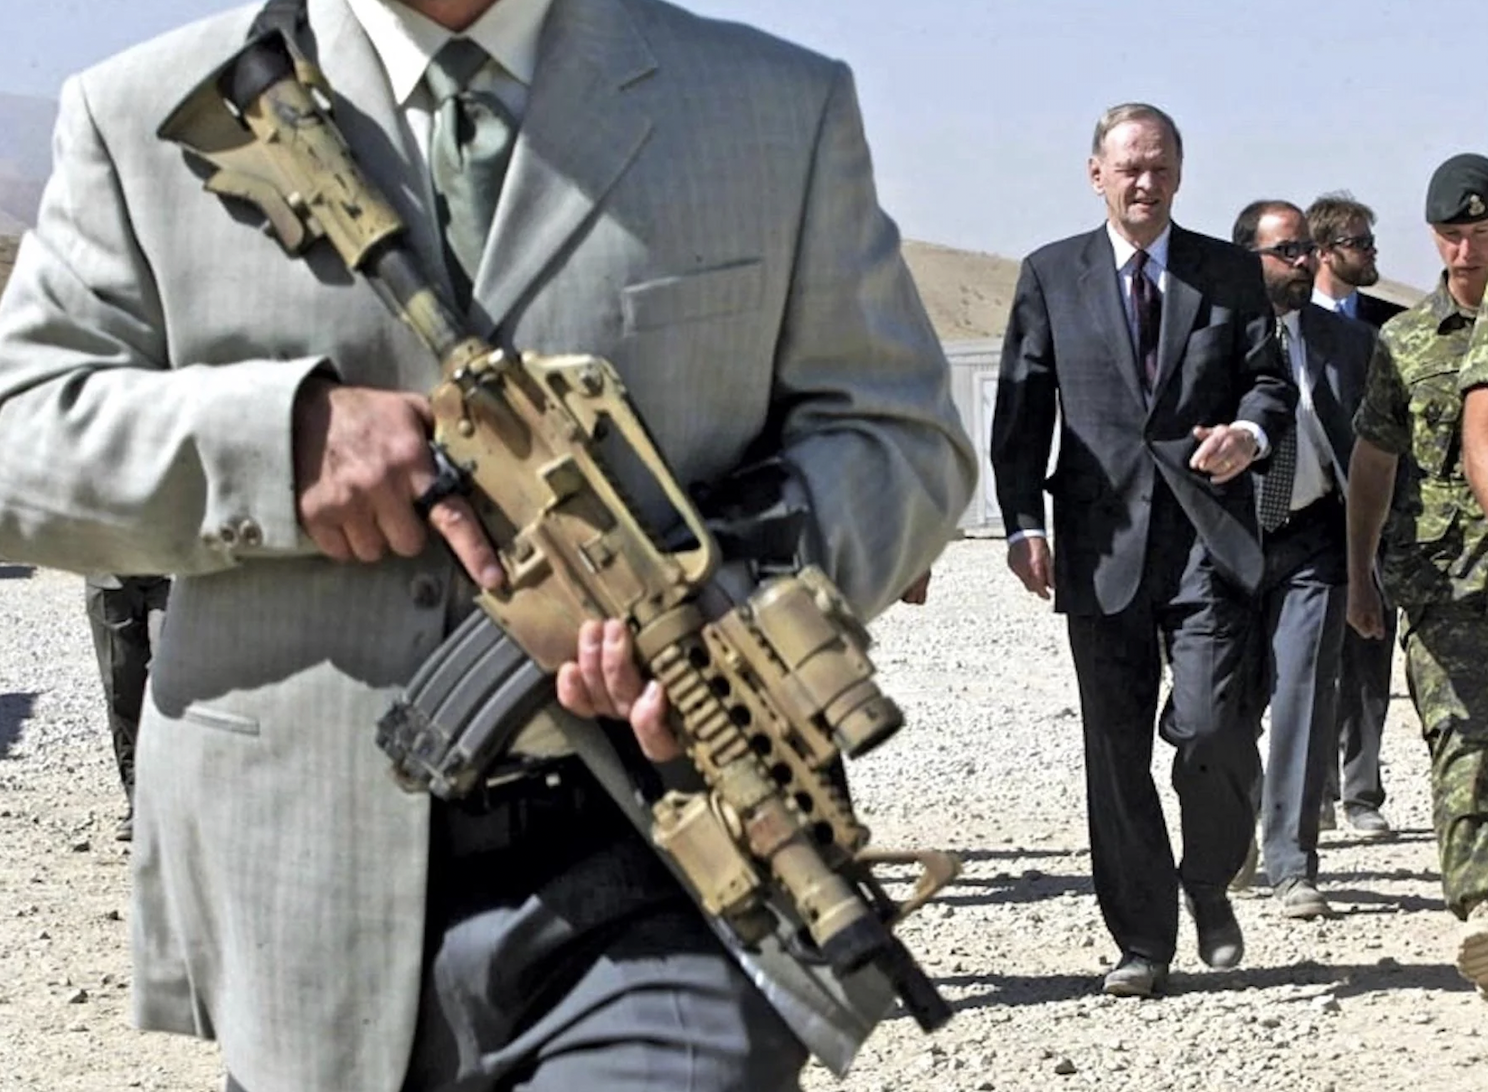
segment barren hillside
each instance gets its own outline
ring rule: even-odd
[[[9,278],[14,263],[19,240],[16,236],[0,235],[0,292],[3,290]]]
[[[1003,334],[1018,274],[1019,261],[992,254],[963,250],[935,244],[906,240],[903,247],[906,260],[916,281],[935,329],[943,340],[994,338]]]

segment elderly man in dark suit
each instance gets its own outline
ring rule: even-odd
[[[1236,691],[1262,563],[1249,470],[1290,427],[1295,392],[1282,371],[1257,259],[1237,247],[1172,225],[1170,205],[1180,183],[1183,144],[1173,120],[1153,105],[1128,104],[1108,110],[1096,127],[1088,168],[1091,185],[1104,198],[1108,221],[1097,230],[1042,247],[1024,262],[1003,349],[992,453],[998,498],[1009,532],[1009,564],[1026,586],[1066,614],[1081,697],[1094,883],[1105,920],[1122,956],[1103,984],[1107,994],[1144,997],[1163,990],[1176,944],[1180,882],[1197,927],[1200,957],[1211,966],[1234,966],[1244,951],[1225,887],[1243,862],[1255,819],[1250,790],[1258,766],[1254,741],[1237,717]],[[1159,729],[1176,750],[1172,780],[1182,805],[1183,860],[1176,868],[1150,766],[1163,656],[1172,667],[1173,685]],[[1044,481],[1056,419],[1061,423],[1058,468]],[[1054,497],[1054,551],[1046,537],[1043,493]]]
[[[1318,249],[1302,209],[1286,201],[1267,200],[1250,203],[1236,218],[1232,240],[1260,255],[1266,288],[1277,317],[1282,355],[1299,390],[1295,429],[1280,442],[1256,488],[1265,566],[1259,597],[1263,625],[1257,630],[1249,682],[1241,688],[1245,715],[1258,736],[1268,699],[1271,711],[1269,753],[1262,788],[1262,820],[1265,864],[1282,915],[1306,920],[1332,913],[1317,885],[1319,815],[1328,765],[1336,748],[1334,730],[1347,598],[1346,528],[1343,501],[1353,443],[1352,418],[1362,397],[1366,372],[1379,346],[1373,329],[1311,303]]]

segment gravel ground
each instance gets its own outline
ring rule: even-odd
[[[1394,840],[1370,844],[1339,833],[1325,836],[1322,884],[1340,916],[1328,921],[1294,924],[1276,915],[1264,888],[1236,900],[1248,947],[1242,968],[1216,973],[1199,964],[1185,919],[1170,998],[1120,1002],[1099,996],[1096,985],[1116,954],[1099,919],[1088,874],[1077,702],[1061,623],[1007,574],[1000,541],[970,538],[954,544],[937,566],[926,607],[898,606],[875,625],[884,682],[908,712],[910,727],[879,751],[851,766],[857,798],[881,846],[941,846],[959,851],[967,867],[956,885],[905,925],[904,938],[959,1011],[949,1026],[928,1038],[903,1016],[879,1029],[842,1085],[814,1066],[803,1082],[810,1092],[839,1088],[857,1092],[1096,1089],[1166,1092],[1488,1089],[1488,1011],[1449,964],[1455,924],[1442,908],[1429,816],[1424,750],[1400,685],[1384,747]],[[136,1032],[127,1026],[128,847],[111,840],[120,806],[77,577],[0,565],[0,1090],[115,1092],[123,1088],[217,1092],[221,1075],[213,1046]],[[1168,753],[1159,745],[1154,769],[1165,785]]]

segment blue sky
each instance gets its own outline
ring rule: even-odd
[[[1236,211],[1254,197],[1284,197],[1304,205],[1321,191],[1346,187],[1377,210],[1383,273],[1425,287],[1438,269],[1421,213],[1426,182],[1436,163],[1461,150],[1488,150],[1477,70],[1484,24],[1483,7],[1463,0],[1242,0],[1236,3],[1154,0],[681,0],[701,13],[750,22],[846,60],[855,68],[884,203],[909,237],[1018,257],[1043,242],[1096,225],[1102,212],[1085,179],[1084,164],[1093,119],[1108,105],[1127,100],[1151,100],[1171,111],[1184,131],[1187,163],[1176,218],[1195,229],[1226,236]],[[22,5],[12,0],[0,46],[0,91],[54,97],[64,75],[146,36],[231,5],[220,0],[50,0]]]

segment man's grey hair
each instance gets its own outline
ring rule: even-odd
[[[1181,134],[1172,117],[1158,107],[1144,103],[1125,103],[1108,108],[1097,122],[1092,140],[1091,154],[1098,157],[1103,153],[1105,140],[1111,130],[1125,122],[1134,121],[1153,121],[1165,127],[1171,135],[1178,158],[1181,162],[1183,155],[1183,144]]]

